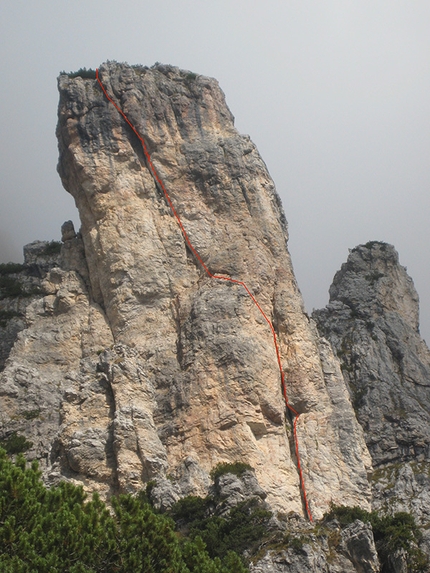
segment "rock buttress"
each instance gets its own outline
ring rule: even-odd
[[[24,247],[25,262],[22,271],[14,280],[22,286],[18,295],[5,297],[0,300],[0,309],[3,304],[18,309],[20,324],[15,343],[9,351],[0,376],[1,417],[0,422],[0,446],[7,445],[14,436],[26,439],[25,454],[28,460],[38,459],[46,483],[55,483],[61,479],[70,479],[106,496],[117,490],[116,469],[112,431],[113,402],[111,389],[97,370],[99,359],[98,353],[113,344],[112,335],[102,310],[90,297],[84,278],[87,274],[82,241],[74,232],[64,239],[61,254],[50,255],[50,243],[38,241]]]
[[[282,395],[272,331],[241,286],[210,279],[189,252],[179,227],[147,167],[140,142],[93,79],[59,77],[60,95],[58,133],[60,154],[59,171],[65,188],[74,196],[80,215],[92,296],[104,310],[116,344],[101,355],[101,367],[112,390],[114,402],[113,437],[119,487],[133,492],[149,480],[164,482],[173,500],[183,494],[205,494],[209,483],[208,473],[219,462],[245,461],[252,466],[273,508],[302,512],[302,506],[289,421]],[[100,66],[100,76],[108,91],[145,139],[154,164],[165,185],[192,242],[210,271],[245,282],[273,324],[278,336],[290,402],[299,413],[298,434],[307,492],[315,518],[321,516],[331,502],[367,505],[369,497],[367,478],[370,462],[337,362],[306,318],[287,249],[287,227],[280,201],[265,165],[249,137],[238,134],[217,81],[168,66],[146,68],[110,63]]]

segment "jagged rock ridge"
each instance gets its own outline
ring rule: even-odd
[[[49,408],[50,431],[44,432],[41,419],[30,421],[40,434],[29,454],[44,459],[46,480],[65,477],[106,493],[119,490],[136,491],[155,478],[160,503],[169,503],[182,495],[207,493],[209,470],[220,461],[244,460],[252,466],[272,508],[303,513],[290,427],[285,411],[271,332],[242,289],[209,279],[188,252],[178,226],[147,169],[139,142],[113,106],[105,99],[95,79],[59,77],[60,95],[58,133],[60,153],[59,171],[64,185],[74,197],[83,223],[79,234],[65,227],[62,264],[49,270],[41,281],[42,293],[27,306],[26,323],[1,373],[6,403],[2,432],[27,430],[22,412],[29,410],[29,401],[40,403],[41,418],[45,411],[43,393],[48,387],[55,402]],[[104,84],[146,140],[149,151],[196,248],[212,272],[244,280],[272,320],[278,336],[291,405],[300,412],[298,434],[308,496],[314,516],[319,518],[331,502],[369,505],[370,491],[367,480],[371,462],[335,357],[305,315],[288,254],[286,221],[275,188],[264,164],[250,138],[237,133],[217,81],[167,66],[147,68],[111,63],[99,67]]]

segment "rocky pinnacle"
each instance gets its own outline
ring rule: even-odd
[[[186,494],[206,495],[210,483],[209,472],[219,462],[244,461],[251,466],[273,509],[303,513],[290,416],[286,410],[271,329],[241,286],[210,279],[190,251],[168,204],[151,174],[139,140],[93,78],[59,76],[59,172],[65,189],[74,196],[81,220],[81,232],[64,240],[61,269],[48,271],[43,297],[28,307],[32,317],[12,351],[2,374],[13,388],[14,415],[25,406],[25,393],[15,374],[20,363],[43,381],[43,355],[52,349],[53,335],[38,343],[38,358],[27,352],[26,340],[71,320],[70,337],[62,342],[63,363],[58,361],[49,367],[49,383],[54,387],[60,415],[52,422],[45,445],[33,446],[33,457],[44,457],[47,480],[62,475],[102,492],[137,491],[153,481],[153,496],[164,506]],[[297,430],[304,477],[312,514],[319,519],[331,502],[369,507],[370,493],[367,476],[372,467],[361,427],[357,422],[337,358],[305,314],[287,248],[287,224],[277,192],[264,163],[250,138],[238,133],[217,81],[169,66],[135,67],[109,62],[99,67],[103,84],[145,140],[152,159],[191,240],[209,270],[246,283],[275,328],[290,403],[300,414]]]
[[[358,419],[364,430],[367,444],[376,470],[373,476],[373,502],[375,507],[397,511],[412,511],[417,518],[427,525],[430,519],[430,474],[430,351],[420,335],[418,317],[419,313],[418,296],[411,278],[400,264],[398,254],[393,246],[383,242],[373,241],[352,249],[347,260],[335,276],[330,291],[330,301],[327,307],[313,313],[320,331],[331,343],[341,361],[343,373],[349,388]]]

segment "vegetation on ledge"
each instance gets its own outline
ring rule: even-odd
[[[213,467],[210,473],[210,478],[214,481],[223,475],[230,473],[239,477],[242,476],[245,471],[252,470],[252,468],[248,463],[237,461],[233,463],[223,462],[218,463],[215,467]]]
[[[7,263],[4,263],[0,264],[0,276],[19,273],[20,272],[24,269],[24,265],[19,263],[16,263],[11,262]]]
[[[70,78],[73,78],[80,77],[84,79],[96,79],[96,71],[92,69],[87,69],[84,67],[75,72],[68,72],[68,73],[64,71],[60,72],[60,75],[66,75]]]
[[[43,255],[48,256],[52,256],[60,253],[61,251],[62,243],[59,241],[55,241],[53,240],[48,243],[45,248],[43,252]]]
[[[405,512],[399,512],[392,515],[381,515],[375,511],[369,512],[357,507],[349,507],[332,505],[331,509],[324,517],[325,521],[337,520],[341,526],[345,526],[357,520],[370,524],[372,528],[376,547],[383,571],[388,571],[389,557],[402,548],[407,553],[408,571],[413,572],[428,572],[428,561],[426,555],[419,549],[418,545],[422,536],[413,516]]]

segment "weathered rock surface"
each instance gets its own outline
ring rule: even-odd
[[[330,290],[330,301],[326,309],[313,313],[320,330],[331,342],[342,362],[343,372],[351,391],[358,418],[365,431],[367,444],[375,465],[402,460],[424,461],[429,459],[430,429],[430,351],[419,335],[418,322],[418,296],[412,282],[405,269],[399,265],[397,253],[391,245],[376,242],[361,246],[351,251],[348,261],[336,275]]]
[[[376,471],[373,475],[373,507],[392,513],[399,511],[411,511],[422,525],[430,523],[429,508],[430,504],[430,351],[420,336],[418,318],[419,312],[418,297],[411,279],[399,262],[398,255],[393,246],[379,242],[371,242],[351,250],[347,261],[336,275],[330,290],[330,301],[327,307],[312,314],[320,331],[331,343],[342,363],[343,374],[347,382],[358,419],[363,428]]]
[[[93,80],[61,76],[59,116],[60,173],[65,187],[75,196],[83,228],[77,233],[69,221],[62,226],[62,248],[38,241],[25,248],[25,264],[1,283],[0,441],[19,434],[32,443],[25,455],[40,461],[46,483],[69,479],[105,496],[121,491],[136,492],[152,481],[152,497],[158,507],[167,508],[183,495],[207,494],[212,484],[208,473],[219,462],[245,461],[256,470],[239,479],[226,475],[216,484],[225,512],[241,501],[256,497],[277,511],[303,513],[290,419],[285,407],[271,329],[242,287],[210,279],[187,250],[182,233],[146,167],[139,142]],[[108,63],[100,69],[103,80],[147,140],[154,164],[163,178],[192,241],[211,271],[245,281],[277,331],[290,402],[300,414],[298,430],[302,466],[312,513],[319,519],[332,502],[369,507],[370,493],[367,477],[372,464],[336,358],[305,314],[288,255],[286,222],[274,185],[250,138],[238,134],[217,82],[163,65],[150,69]],[[326,555],[314,538],[307,560],[316,564]]]
[[[358,573],[377,573],[380,568],[379,560],[376,549],[372,530],[369,524],[356,520],[343,530],[341,536],[341,541],[340,552],[348,558],[354,566]]]
[[[56,245],[37,241],[25,247],[25,264],[0,268],[0,443],[18,434],[32,442],[26,456],[40,461],[46,483],[67,478],[107,497],[121,491],[137,492],[150,482],[152,502],[163,510],[185,495],[213,495],[220,517],[240,502],[252,499],[276,512],[271,521],[276,548],[262,548],[250,569],[255,573],[313,572],[348,573],[380,570],[371,528],[358,520],[342,530],[336,522],[315,528],[304,519],[290,415],[285,406],[271,329],[242,286],[209,278],[191,253],[163,195],[151,176],[139,141],[93,79],[59,77],[59,170],[64,186],[75,198],[83,225],[77,234],[71,222],[63,224],[61,253]],[[299,412],[298,433],[304,478],[313,516],[319,519],[332,503],[393,512],[410,510],[427,529],[430,521],[430,352],[418,332],[418,296],[393,247],[376,241],[354,248],[330,288],[330,304],[307,319],[287,251],[287,224],[274,185],[252,141],[237,132],[217,81],[167,66],[148,68],[109,63],[100,67],[100,75],[108,90],[146,139],[153,163],[164,182],[192,242],[211,272],[245,282],[271,321],[278,337],[290,404]],[[241,461],[255,468],[239,477],[225,473],[213,487],[209,474],[217,463]],[[391,570],[404,570],[407,559],[398,552],[392,556]],[[425,528],[421,547],[430,555],[430,536]]]
[[[320,530],[317,535],[304,529],[301,533],[298,529],[288,538],[285,549],[268,550],[263,557],[250,566],[251,573],[379,573],[380,565],[371,528],[369,525],[357,520],[341,530],[334,522],[328,524],[324,530]]]
[[[139,141],[93,79],[59,77],[60,102],[58,132],[60,152],[59,170],[64,186],[74,196],[82,222],[81,231],[89,274],[90,298],[103,309],[115,344],[101,355],[100,369],[112,391],[113,403],[110,424],[119,488],[133,491],[149,480],[165,480],[167,473],[184,492],[207,493],[209,470],[220,461],[244,460],[253,467],[270,504],[277,509],[303,511],[289,425],[285,412],[271,330],[242,287],[210,279],[189,252],[176,221],[147,168]],[[335,358],[306,318],[286,247],[287,229],[279,198],[262,159],[250,139],[237,133],[217,81],[162,65],[150,69],[111,63],[100,66],[100,75],[106,87],[147,142],[154,163],[194,245],[211,271],[245,281],[274,325],[278,335],[291,405],[301,414],[298,426],[301,456],[308,495],[315,517],[321,516],[331,502],[368,505],[369,495],[367,476],[371,463]],[[87,457],[87,446],[100,438],[86,437],[75,447]],[[75,471],[88,478],[85,467],[68,454]]]
[[[430,464],[426,462],[400,462],[392,464],[387,464],[380,467],[375,471],[372,477],[373,493],[373,507],[392,514],[396,512],[407,512],[412,513],[420,524],[427,526],[430,522]]]
[[[34,293],[30,296],[7,297],[3,302],[17,305],[21,310],[21,323],[17,338],[0,375],[0,392],[2,404],[0,431],[3,441],[14,433],[31,441],[33,445],[26,454],[29,459],[39,459],[47,481],[63,478],[94,481],[94,488],[106,493],[110,491],[116,479],[111,441],[112,397],[110,388],[96,370],[99,359],[97,352],[112,343],[112,337],[100,307],[90,300],[87,289],[81,275],[72,270],[64,270],[74,246],[66,241],[63,246],[66,262],[61,255],[46,254],[48,243],[33,243],[25,248],[25,261],[22,272],[14,278],[25,287],[29,279]],[[79,248],[75,254],[79,258]],[[80,241],[74,238],[69,241]]]
[[[5,362],[17,338],[19,332],[26,327],[24,317],[26,308],[40,291],[40,278],[52,267],[58,265],[60,252],[48,254],[54,243],[36,241],[24,247],[24,265],[11,263],[0,265],[0,371],[4,369]]]

